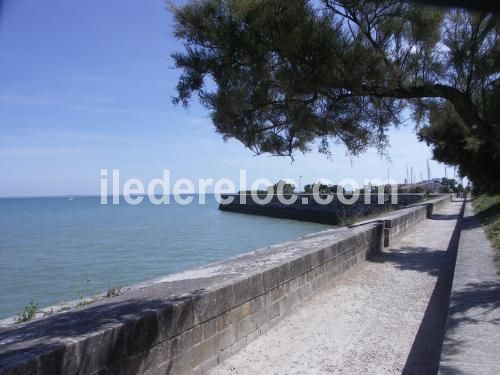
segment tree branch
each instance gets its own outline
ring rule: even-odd
[[[440,84],[417,86],[403,86],[387,87],[367,85],[363,85],[355,87],[339,87],[334,89],[345,89],[349,90],[352,96],[360,96],[386,98],[406,99],[429,98],[442,98],[451,102],[458,113],[469,128],[475,132],[486,134],[490,135],[490,130],[479,114],[477,109],[470,97],[453,87]],[[337,100],[337,97],[328,94],[328,97],[333,100]],[[325,91],[321,94],[327,94],[328,90]]]

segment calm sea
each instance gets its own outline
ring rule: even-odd
[[[170,205],[155,206],[146,199],[139,205],[101,205],[99,197],[22,198],[0,199],[0,318],[11,316],[21,311],[32,298],[42,307],[105,291],[110,287],[120,287],[194,267],[287,240],[326,228],[324,225],[219,211],[214,195],[207,195],[207,205],[199,205],[195,196],[195,203],[186,206],[176,204],[172,198]]]

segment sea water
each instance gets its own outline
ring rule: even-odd
[[[172,198],[169,205],[153,205],[147,198],[139,205],[128,205],[122,200],[119,205],[100,205],[100,197],[0,198],[0,318],[11,316],[23,310],[24,306],[32,299],[42,307],[91,295],[180,271],[288,240],[323,229],[328,226],[319,224],[219,211],[217,201],[213,195],[206,195],[206,205],[199,205],[197,195],[190,205],[179,205]]]

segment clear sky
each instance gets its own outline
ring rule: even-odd
[[[390,167],[390,177],[403,181],[406,175],[406,165],[413,166],[416,178],[427,175],[426,160],[431,157],[430,149],[416,140],[412,124],[391,132],[390,162],[371,151],[354,160],[347,159],[342,146],[333,147],[333,161],[313,152],[305,155],[298,154],[294,163],[286,158],[255,156],[236,141],[225,143],[214,131],[206,111],[195,101],[188,110],[171,104],[179,71],[175,70],[170,54],[183,48],[172,36],[172,19],[162,0],[16,0],[4,2],[0,20],[0,196],[99,194],[100,169],[120,169],[121,177],[136,177],[146,182],[162,175],[162,169],[170,169],[173,179],[183,177],[191,179],[226,177],[237,181],[240,168],[246,168],[249,180],[262,177],[275,181],[284,178],[302,179],[303,185],[322,177],[338,182],[344,178],[354,178],[361,183],[366,178],[386,178]],[[431,160],[431,176],[438,177],[444,176],[444,166]]]

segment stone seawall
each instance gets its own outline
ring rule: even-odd
[[[410,230],[433,208],[450,200],[448,196],[373,221],[351,227],[334,228],[208,265],[158,279],[130,288],[125,294],[40,320],[0,329],[0,374],[162,374],[169,373],[182,374],[201,373],[233,354],[267,331],[318,290],[332,282],[334,278],[381,249],[387,232],[390,240],[396,238],[396,233]],[[398,228],[392,237],[390,232]]]
[[[404,208],[394,212],[379,216],[378,219],[383,220],[384,222],[384,246],[388,246],[409,232],[417,224],[421,221],[430,216],[437,210],[438,210],[451,201],[451,195],[446,195],[442,196],[435,196],[428,200],[422,203],[418,203],[406,208]]]
[[[388,194],[380,196],[376,194],[364,195],[360,195],[356,202],[352,204],[345,204],[340,201],[336,195],[330,195],[331,202],[327,204],[321,204],[315,201],[312,195],[308,194],[300,194],[296,196],[296,201],[292,204],[283,204],[277,195],[273,195],[271,200],[264,204],[254,201],[252,195],[248,194],[231,194],[222,196],[223,200],[232,199],[231,202],[221,202],[219,206],[219,210],[250,214],[315,222],[326,224],[338,225],[344,222],[357,220],[370,215],[375,215],[384,213],[393,209],[416,203],[424,199],[424,194],[398,194],[396,204],[392,204],[391,195]],[[283,195],[283,199],[290,199],[292,195]],[[321,194],[320,198],[324,200],[329,196]],[[265,198],[265,195],[258,195],[259,200]],[[345,198],[349,199],[353,196],[346,194]]]
[[[428,214],[428,209],[426,205],[399,210],[396,214],[384,218],[384,246],[388,246],[395,241],[396,241],[407,233],[419,222],[425,219]]]

